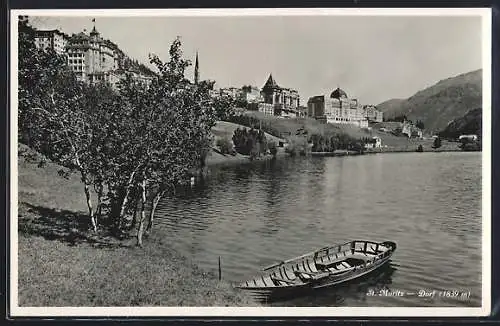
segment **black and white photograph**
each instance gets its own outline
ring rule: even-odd
[[[15,316],[435,316],[487,316],[491,308],[491,192],[491,10],[483,8],[451,9],[265,9],[59,10],[11,10],[11,120],[10,315]]]

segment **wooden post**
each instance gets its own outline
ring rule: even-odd
[[[219,281],[221,281],[222,277],[221,270],[221,258],[219,255],[218,262]]]

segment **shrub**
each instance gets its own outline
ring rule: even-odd
[[[222,154],[230,154],[234,153],[233,142],[226,137],[222,137],[222,138],[217,139],[216,144]]]
[[[482,149],[482,145],[481,141],[475,140],[461,139],[459,147],[464,151],[481,151]]]
[[[434,140],[432,148],[433,147],[435,149],[440,148],[442,146],[441,139],[442,138],[438,137]]]
[[[277,146],[275,142],[274,141],[270,141],[267,143],[268,149],[271,155],[276,156],[277,152]]]
[[[306,137],[294,136],[288,138],[288,145],[285,150],[286,152],[292,156],[296,156],[299,155],[304,156],[309,155],[311,150],[310,149],[309,144]]]
[[[239,153],[245,155],[251,155],[252,157],[256,157],[263,153],[267,150],[266,140],[264,132],[253,129],[248,130],[246,129],[241,129],[237,128],[234,133],[232,137],[235,149]]]
[[[364,142],[371,142],[375,140],[365,138],[358,140],[344,133],[339,134],[331,135],[316,134],[312,134],[309,139],[312,144],[312,151],[317,152],[333,152],[338,149],[348,149],[357,148],[360,146],[364,147]]]

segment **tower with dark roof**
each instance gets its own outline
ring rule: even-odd
[[[199,67],[198,50],[196,53],[195,65],[194,72],[194,83],[197,84],[198,84],[199,80]]]
[[[97,37],[99,36],[99,32],[96,29],[95,22],[95,18],[92,19],[93,27],[91,33],[90,31],[90,36],[93,37]]]
[[[273,77],[271,72],[268,78],[262,89],[261,94],[264,100],[264,103],[269,104],[280,107],[287,110],[290,109],[295,109],[299,106],[300,98],[297,91],[293,89],[285,88],[279,86]]]
[[[267,92],[265,91],[270,91],[274,90],[279,89],[279,87],[275,80],[273,78],[272,73],[271,73],[268,78],[265,84],[262,89],[262,91]]]

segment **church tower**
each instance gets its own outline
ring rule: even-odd
[[[198,52],[196,52],[195,66],[194,73],[194,83],[197,84],[198,84],[199,80],[199,67]]]

